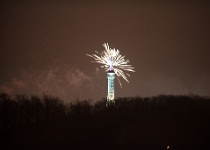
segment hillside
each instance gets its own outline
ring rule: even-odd
[[[1,94],[0,99],[0,145],[1,149],[137,149],[148,150],[152,149],[156,150],[161,149],[173,149],[179,150],[206,149],[210,148],[210,98],[193,95],[189,96],[181,95],[162,95],[151,97],[142,98],[138,97],[117,98],[114,106],[106,107],[106,100],[103,99],[94,104],[90,104],[90,100],[76,101],[73,103],[66,104],[58,98],[45,95],[42,97],[34,96],[28,97],[24,95],[17,95],[13,100],[7,94]]]

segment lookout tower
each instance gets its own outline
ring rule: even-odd
[[[115,103],[114,98],[114,81],[115,75],[114,71],[109,71],[108,73],[107,71],[108,85],[108,89],[107,102],[107,106],[111,105]]]

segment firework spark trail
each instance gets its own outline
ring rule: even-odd
[[[94,62],[102,64],[101,68],[104,68],[106,72],[110,71],[114,71],[115,73],[118,77],[122,77],[124,79],[128,82],[127,76],[131,76],[129,74],[125,74],[124,71],[128,71],[135,72],[133,69],[135,68],[130,65],[127,64],[131,61],[127,60],[125,60],[124,56],[121,55],[118,49],[111,49],[108,44],[109,43],[104,43],[103,45],[105,48],[105,50],[99,53],[100,52],[94,51],[98,54],[91,54],[93,55],[87,54],[86,55],[93,58],[95,60],[91,62]],[[120,85],[122,84],[119,81]]]

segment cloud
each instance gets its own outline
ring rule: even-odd
[[[0,91],[3,93],[12,94],[13,93],[13,89],[4,85],[0,85]]]
[[[25,83],[21,80],[19,80],[15,78],[13,78],[12,80],[12,84],[16,87],[19,88],[26,88],[26,87]]]
[[[66,78],[68,81],[69,86],[79,87],[83,85],[83,83],[87,82],[91,82],[91,80],[92,80],[89,76],[85,75],[85,73],[78,69],[74,70],[73,72],[71,71],[66,71]]]
[[[18,76],[11,78],[9,82],[4,84],[0,85],[0,92],[5,92],[11,95],[11,96],[17,94],[37,95],[48,94],[59,97],[60,98],[66,101],[71,101],[71,100],[76,98],[80,99],[84,99],[89,98],[91,94],[95,93],[96,90],[97,92],[97,87],[95,87],[95,83],[93,78],[82,70],[81,69],[72,67],[73,68],[67,69],[70,67],[53,66],[41,71],[35,70],[31,69],[33,68],[23,70],[20,72]]]

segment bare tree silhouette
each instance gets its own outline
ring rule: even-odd
[[[106,98],[91,105],[91,100],[76,101],[71,103],[65,103],[58,98],[48,95],[44,95],[40,97],[33,95],[29,97],[23,94],[12,98],[3,92],[0,96],[0,149],[64,149],[164,149],[168,146],[172,149],[209,149],[210,133],[210,98],[193,95],[162,95],[151,97],[132,97],[116,98],[114,106],[106,107]]]

